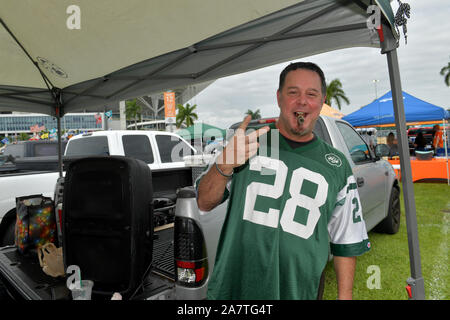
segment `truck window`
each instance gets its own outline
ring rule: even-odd
[[[34,156],[38,157],[45,156],[53,156],[58,155],[58,144],[57,142],[55,143],[39,143],[34,145]],[[62,153],[64,153],[66,142],[62,142]]]
[[[162,163],[173,162],[178,162],[183,161],[183,156],[193,155],[193,151],[191,147],[186,143],[177,137],[170,135],[156,135],[156,139]]]
[[[317,121],[316,122],[313,132],[320,138],[327,143],[331,145],[332,145],[331,140],[331,139],[328,133],[325,125],[322,118],[319,117]]]
[[[362,163],[367,161],[371,159],[370,153],[368,147],[364,141],[356,131],[351,127],[345,123],[341,122],[336,122],[337,126],[343,137],[352,159],[355,164]]]
[[[50,156],[57,155],[57,144],[50,144],[44,143],[46,144],[36,144],[32,147],[34,147],[34,156],[38,157],[41,156]]]
[[[154,163],[154,158],[150,143],[148,136],[144,135],[123,135],[122,138],[124,153],[125,156],[135,158],[143,161],[148,164]]]
[[[10,155],[14,157],[15,158],[21,158],[24,156],[25,150],[25,145],[23,144],[10,144],[6,146],[6,147],[3,154],[6,156]]]
[[[69,141],[66,152],[66,156],[80,156],[101,155],[109,155],[109,150],[107,137],[103,136],[97,136],[99,137],[92,136],[94,137],[87,137],[79,139],[74,139]]]

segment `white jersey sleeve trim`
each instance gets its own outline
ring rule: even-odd
[[[367,233],[362,214],[361,204],[354,175],[348,177],[346,186],[339,192],[336,200],[336,204],[328,224],[328,230],[330,237],[330,241],[332,244],[339,245],[358,244],[368,239]]]

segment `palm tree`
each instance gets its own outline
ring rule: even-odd
[[[350,103],[349,99],[346,97],[345,93],[342,88],[342,84],[339,79],[333,79],[327,86],[326,95],[326,99],[325,103],[331,106],[331,101],[333,100],[335,101],[337,105],[339,110],[341,110],[341,100],[342,100],[348,104]]]
[[[441,75],[445,77],[444,80],[447,86],[450,86],[450,61],[447,66],[443,67],[440,72]]]
[[[251,115],[251,119],[253,120],[257,119],[261,119],[260,109],[258,109],[254,112],[249,109],[248,110],[245,114],[247,115]]]
[[[135,130],[137,130],[137,121],[138,119],[141,120],[141,106],[137,103],[137,99],[132,99],[134,100],[130,100],[126,101],[126,107],[125,111],[127,120],[134,120],[135,124]]]
[[[191,106],[188,102],[185,107],[181,104],[177,105],[178,112],[176,116],[176,125],[179,129],[184,122],[187,128],[194,124],[194,119],[196,120],[198,119],[198,115],[194,112],[193,112],[197,105],[196,105]]]

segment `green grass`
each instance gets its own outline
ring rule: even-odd
[[[450,279],[448,246],[449,242],[448,231],[450,224],[450,187],[445,183],[414,183],[414,191],[418,226],[422,273],[425,283],[425,291],[426,299],[450,300]],[[357,258],[357,266],[355,274],[353,298],[360,300],[406,300],[407,296],[405,288],[407,278],[411,277],[409,258],[408,240],[403,201],[403,193],[401,193],[401,208],[402,212],[400,230],[396,235],[389,235],[369,232],[369,236],[372,246],[371,251]],[[326,269],[326,279],[324,295],[324,300],[334,300],[337,296],[337,288],[335,275],[332,262],[328,262]],[[369,267],[373,265],[378,266],[381,278],[381,289],[369,289],[367,284],[368,280],[374,273]]]

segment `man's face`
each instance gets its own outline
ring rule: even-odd
[[[322,94],[320,77],[316,72],[305,69],[298,69],[289,72],[286,76],[283,88],[277,91],[277,99],[280,110],[280,114],[278,122],[278,128],[282,134],[295,141],[308,141],[313,137],[312,132],[320,112],[325,99],[324,95]],[[298,112],[302,112],[304,117],[304,122],[300,125],[297,119]]]

